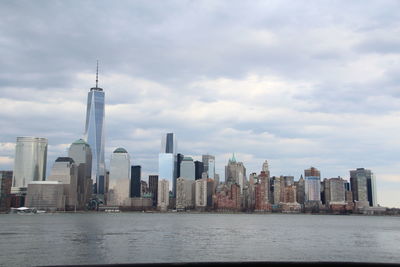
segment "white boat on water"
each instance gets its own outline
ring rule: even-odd
[[[38,210],[35,208],[21,207],[19,208],[11,208],[10,214],[11,213],[22,214],[26,215],[35,214],[39,214],[46,213],[46,211],[44,210]]]

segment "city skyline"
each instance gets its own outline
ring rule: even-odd
[[[263,161],[268,160],[271,175],[292,175],[297,180],[306,168],[313,166],[321,171],[321,179],[340,176],[349,181],[349,171],[358,168],[371,169],[376,175],[378,205],[400,207],[400,201],[396,194],[400,189],[400,164],[397,157],[400,146],[397,136],[400,127],[398,81],[400,53],[398,35],[398,3],[390,1],[372,2],[364,4],[342,2],[308,5],[303,2],[256,2],[250,5],[239,2],[201,2],[184,5],[169,2],[162,8],[155,4],[122,2],[109,7],[106,2],[82,6],[79,11],[67,2],[56,4],[44,1],[40,6],[29,2],[2,2],[0,14],[9,21],[1,27],[5,41],[1,43],[2,73],[0,81],[0,121],[4,127],[0,135],[0,170],[12,170],[15,153],[15,142],[18,135],[48,138],[47,177],[55,158],[67,155],[69,145],[84,135],[87,90],[94,85],[95,62],[99,58],[101,86],[106,89],[105,132],[105,160],[108,170],[112,152],[119,147],[126,148],[135,164],[141,165],[143,178],[158,172],[157,158],[162,134],[173,132],[179,141],[178,152],[200,161],[203,154],[215,155],[216,173],[224,178],[224,167],[234,151],[238,161],[243,162],[248,173],[260,171]],[[86,20],[88,14],[105,14],[95,22]],[[59,35],[59,29],[73,33],[71,38]],[[114,15],[120,19],[111,25],[106,18]],[[62,14],[71,18],[68,25],[56,14]],[[106,8],[110,15],[103,13]]]

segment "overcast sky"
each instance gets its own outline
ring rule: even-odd
[[[260,172],[263,161],[269,160],[271,175],[294,175],[296,180],[312,165],[320,170],[322,178],[341,177],[349,179],[349,170],[361,167],[370,169],[376,174],[379,205],[400,208],[400,138],[400,1],[394,1],[177,1],[13,1],[1,0],[0,9],[0,170],[13,169],[16,136],[48,137],[48,169],[58,156],[66,156],[68,146],[75,140],[83,137],[88,90],[95,85],[96,60],[100,60],[99,84],[106,92],[106,165],[114,148],[123,147],[130,153],[133,163],[142,166],[144,181],[148,174],[157,174],[161,136],[169,131],[177,135],[179,152],[197,158],[206,152],[216,156],[217,173],[224,179],[224,167],[234,151],[237,160],[243,162],[248,173]]]

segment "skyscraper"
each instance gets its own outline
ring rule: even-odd
[[[362,168],[358,168],[355,170],[350,170],[350,176],[351,190],[353,193],[353,201],[368,201],[369,206],[377,206],[376,183],[375,176],[372,171],[367,169]]]
[[[163,179],[168,181],[169,189],[173,194],[175,198],[176,189],[177,169],[177,154],[176,156],[177,145],[175,135],[172,133],[168,133],[162,137],[161,146],[161,153],[159,153],[159,181],[163,180]]]
[[[92,164],[92,154],[90,146],[83,139],[79,139],[72,143],[70,147],[68,152],[68,156],[73,159],[78,168],[78,189],[80,200],[79,198],[79,203],[83,203],[83,205],[86,205],[91,197],[93,192],[93,182],[91,178]]]
[[[131,182],[130,197],[141,197],[141,166],[139,165],[133,165],[135,166],[131,166]]]
[[[228,164],[225,168],[225,181],[229,188],[233,184],[238,184],[240,187],[240,194],[242,194],[244,185],[246,181],[246,169],[243,164],[242,162],[237,162],[235,157],[233,153],[233,155],[231,159],[229,159]]]
[[[192,157],[185,156],[182,161],[181,163],[180,170],[180,177],[182,177],[188,179],[195,180],[195,165]]]
[[[92,170],[91,174],[94,185],[94,193],[102,196],[105,192],[105,178],[106,172],[105,165],[104,148],[105,144],[104,131],[105,99],[105,95],[103,89],[98,87],[98,70],[96,76],[96,87],[91,88],[88,94],[87,107],[85,131],[84,138],[92,150]]]
[[[110,191],[109,198],[110,202],[114,205],[125,205],[130,196],[129,195],[129,190],[131,167],[130,157],[127,151],[123,148],[119,147],[112,152],[110,162],[109,186],[111,193]]]
[[[13,177],[12,187],[17,188],[26,188],[29,182],[34,181],[44,181],[46,177],[46,173],[47,151],[48,142],[46,138],[28,137],[17,137],[16,148]]]
[[[64,185],[65,203],[66,210],[83,209],[82,203],[77,202],[79,198],[78,193],[78,168],[73,159],[69,157],[58,157],[53,165],[52,169],[51,174],[48,179],[48,181],[58,181]]]
[[[176,154],[177,152],[177,143],[175,135],[172,133],[167,133],[162,139],[162,144],[161,153],[167,153]]]
[[[210,155],[206,154],[208,155],[202,155],[202,161],[204,165],[204,172],[208,173],[207,174],[207,177],[213,179],[215,178],[215,156]]]
[[[320,190],[321,188],[320,171],[313,167],[309,168],[311,169],[307,169],[303,172],[305,173],[304,177],[305,183],[305,195],[306,201],[321,201],[321,195]]]

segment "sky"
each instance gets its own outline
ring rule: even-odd
[[[84,135],[87,95],[95,84],[97,59],[99,63],[99,85],[105,92],[106,166],[114,149],[121,146],[129,152],[133,164],[142,166],[143,181],[150,174],[157,174],[162,134],[175,132],[178,142],[178,152],[200,159],[202,154],[216,155],[216,173],[224,180],[224,168],[232,154],[245,165],[248,174],[260,171],[265,159],[269,162],[271,175],[293,175],[296,180],[312,165],[321,171],[321,178],[341,177],[349,180],[349,171],[358,168],[368,168],[376,174],[378,204],[382,206],[400,208],[400,141],[398,137],[400,128],[400,1],[200,1],[171,0],[115,1],[43,1],[2,0],[0,4],[0,154],[0,170],[13,170],[16,136],[34,136],[48,138],[48,176],[55,158],[66,155],[70,144]]]

